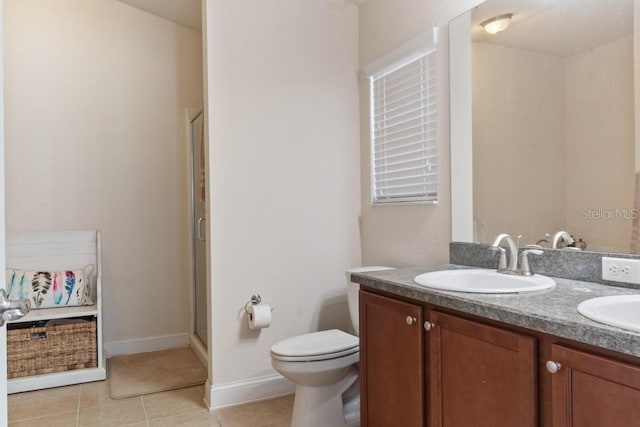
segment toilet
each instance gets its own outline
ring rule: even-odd
[[[271,346],[271,359],[273,368],[283,376],[296,384],[295,397],[291,427],[356,427],[360,425],[360,398],[358,376],[359,348],[359,337],[334,329],[305,334],[286,339]],[[347,296],[351,320],[357,335],[359,328],[359,311],[358,298],[359,284],[349,281],[352,273],[377,271],[391,269],[387,267],[362,267],[347,270]]]

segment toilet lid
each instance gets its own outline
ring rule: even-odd
[[[334,329],[301,335],[286,339],[275,344],[271,348],[271,353],[275,358],[291,360],[297,359],[308,360],[323,360],[348,355],[359,351],[359,338],[350,334],[339,330]]]

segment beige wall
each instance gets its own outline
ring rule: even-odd
[[[523,236],[523,242],[533,243],[562,228],[564,223],[565,163],[565,61],[560,57],[479,42],[472,44],[473,80],[473,148],[475,241],[489,243],[500,233]]]
[[[5,0],[4,5],[4,50],[6,133],[6,226],[8,231],[102,228],[103,232],[103,279],[104,339],[109,342],[188,333],[187,184],[187,152],[185,108],[202,104],[201,35],[114,0]]]
[[[582,238],[589,244],[589,249],[616,252],[629,252],[632,218],[623,214],[613,218],[603,213],[599,219],[586,219],[583,209],[600,212],[626,209],[629,216],[633,205],[635,166],[635,153],[633,49],[633,38],[630,36],[566,59],[567,158],[566,227],[574,236]]]
[[[446,24],[449,20],[479,3],[473,0],[428,2],[421,0],[408,0],[400,2],[393,0],[370,0],[360,7],[360,69],[390,51],[424,33],[430,33],[434,26],[440,27],[438,47],[438,142],[439,153],[438,166],[439,170],[438,181],[439,200],[437,205],[371,206],[368,83],[362,74],[360,79],[361,141],[360,159],[361,163],[362,213],[360,221],[362,240],[362,256],[364,265],[382,264],[396,267],[422,265],[428,266],[448,262],[448,246],[451,234],[450,211],[449,120],[448,41]]]
[[[634,106],[640,106],[640,43],[634,43],[633,48],[634,85]],[[634,0],[633,33],[634,40],[640,40],[640,0]],[[635,137],[634,139],[636,147],[640,147],[640,108],[634,108],[634,117]],[[640,170],[640,149],[635,149],[635,167],[636,175]]]
[[[358,72],[358,13],[356,7],[330,8],[325,0],[277,0],[245,2],[207,0],[206,7],[207,108],[209,116],[211,288],[211,369],[209,381],[215,395],[217,386],[275,374],[270,364],[269,349],[275,342],[298,334],[335,327],[349,330],[345,270],[361,263],[358,223],[360,192],[359,185]],[[274,308],[271,327],[257,332],[248,329],[243,307],[254,292]]]
[[[631,228],[631,210],[633,206],[634,156],[633,38],[629,37],[565,58],[483,43],[473,43],[473,135],[474,157],[474,204],[476,240],[488,242],[499,233],[522,234],[524,243],[534,243],[549,233],[564,229],[587,242],[589,249],[628,253]],[[601,218],[587,217],[584,210],[588,210]]]

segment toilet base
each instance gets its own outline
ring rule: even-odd
[[[344,409],[343,394],[358,380],[358,368],[352,365],[347,375],[337,383],[330,387],[324,386],[309,386],[300,384],[296,385],[295,397],[291,427],[359,427],[359,416],[356,422],[346,423],[344,417]]]

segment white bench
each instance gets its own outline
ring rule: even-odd
[[[6,267],[27,270],[61,270],[77,268],[94,263],[95,268],[90,285],[90,295],[94,305],[41,309],[33,310],[24,317],[10,323],[20,323],[46,320],[92,316],[96,318],[98,364],[96,368],[81,369],[27,377],[13,378],[8,381],[8,392],[13,393],[93,381],[104,380],[106,376],[105,360],[102,347],[101,267],[101,233],[99,230],[30,232],[7,232],[6,237]]]

